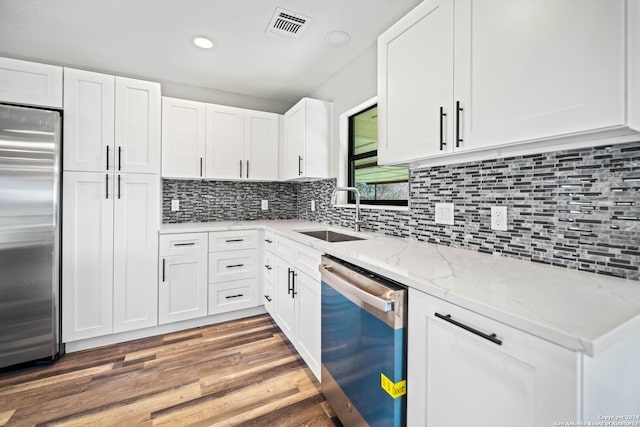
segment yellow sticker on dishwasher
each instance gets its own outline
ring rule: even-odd
[[[400,397],[406,394],[406,380],[403,380],[396,383],[392,381],[381,372],[381,388],[385,390],[391,397],[395,399]]]

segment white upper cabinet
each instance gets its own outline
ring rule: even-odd
[[[115,171],[114,156],[114,103],[115,77],[108,75],[73,69],[65,68],[64,73],[64,135],[63,166],[65,170],[76,171]]]
[[[156,83],[119,77],[80,70],[64,68],[64,169],[71,171],[110,171],[140,173],[159,173],[160,152],[160,85]]]
[[[160,173],[161,101],[161,89],[159,83],[150,82],[120,77],[116,77],[115,82],[115,143],[116,167],[118,171],[137,173]]]
[[[330,178],[331,173],[330,160],[331,126],[332,103],[309,98],[304,98],[285,113],[285,131],[283,176],[280,177],[285,180],[313,178]]]
[[[58,108],[62,108],[63,78],[63,71],[62,67],[24,61],[0,57],[0,102]]]
[[[453,3],[449,0],[441,0],[424,3],[404,17],[379,38],[378,111],[379,134],[378,155],[379,163],[394,163],[437,154],[445,150],[451,129],[451,101],[453,93]]]
[[[244,138],[244,110],[237,108],[218,105],[206,104],[206,165],[207,177],[228,179],[245,177]]]
[[[166,97],[162,97],[162,177],[171,177],[199,178],[204,177],[205,137],[205,123],[206,109],[204,103]]]
[[[634,3],[621,0],[566,1],[540,0],[474,2],[470,0],[426,0],[379,37],[378,49],[380,136],[379,161],[383,163],[404,163],[444,155],[470,158],[470,153],[492,151],[502,155],[586,146],[594,143],[585,139],[567,139],[580,134],[598,132],[601,138],[629,135],[638,130],[637,110],[639,91],[632,90],[638,78],[628,74],[638,63],[639,52],[629,40],[640,19]]]
[[[245,157],[247,164],[246,174],[249,179],[264,180],[278,180],[279,115],[272,113],[247,110],[245,113],[244,123],[245,131]]]

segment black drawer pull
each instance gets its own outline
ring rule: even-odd
[[[173,245],[177,247],[180,246],[194,246],[195,244],[195,242],[190,242],[192,243],[176,243]]]
[[[265,268],[268,270],[272,270],[273,267],[272,267],[267,264],[266,263]]]
[[[226,268],[235,268],[242,267],[245,265],[243,264],[235,264],[233,265],[227,265]]]
[[[267,295],[264,295],[265,299],[269,302],[273,301],[272,300],[272,298]]]
[[[502,345],[502,340],[498,339],[496,333],[490,334],[486,334],[471,327],[455,320],[449,314],[445,315],[435,312],[434,314],[435,316],[448,322],[465,330],[481,337],[498,345]]]
[[[268,239],[263,240],[267,243],[271,244],[272,242],[273,244],[273,241],[269,239]]]
[[[239,294],[235,295],[231,295],[224,297],[227,299],[231,299],[241,297],[244,295],[242,294]]]
[[[227,242],[225,243],[238,242],[242,242],[245,240],[243,239],[229,239],[225,241]]]

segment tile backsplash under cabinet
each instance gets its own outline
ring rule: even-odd
[[[364,224],[363,229],[396,236],[469,249],[636,280],[640,280],[640,141],[632,143],[415,169],[411,171],[410,209],[403,211],[393,210],[363,209]],[[279,219],[295,218],[351,227],[354,213],[352,209],[338,209],[330,207],[330,195],[336,184],[334,179],[302,183],[245,183],[163,180],[163,222],[195,222],[220,220]],[[437,201],[455,203],[455,225],[434,224],[434,205]],[[490,208],[497,205],[508,206],[508,231],[495,231],[490,229]],[[170,201],[177,197],[182,205],[180,212],[170,212]],[[260,199],[269,199],[269,211],[260,211]],[[310,200],[316,200],[316,212],[310,212]]]

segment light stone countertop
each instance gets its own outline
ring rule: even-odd
[[[162,224],[160,234],[199,232],[268,228],[279,234],[434,296],[445,300],[570,349],[594,356],[616,342],[623,334],[640,331],[640,282],[599,275],[478,252],[370,233],[355,233],[350,229],[306,221],[289,220],[251,221],[177,224]],[[358,234],[367,240],[330,243],[297,233],[302,231],[327,229],[350,234]]]

